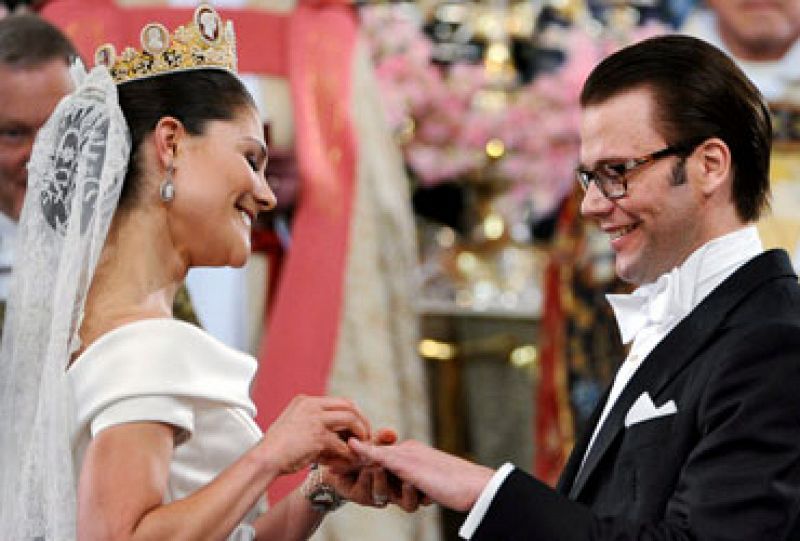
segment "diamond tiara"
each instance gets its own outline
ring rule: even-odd
[[[95,55],[95,65],[103,65],[108,68],[114,81],[118,84],[168,73],[207,68],[223,69],[236,73],[237,63],[235,37],[231,20],[223,24],[219,15],[213,7],[207,4],[201,4],[196,8],[192,21],[187,25],[178,27],[172,35],[161,23],[149,23],[143,27],[140,36],[142,51],[127,47],[118,56],[113,44],[105,44],[97,48]]]

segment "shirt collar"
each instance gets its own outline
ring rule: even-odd
[[[742,265],[764,250],[755,225],[750,225],[712,240],[695,250],[681,265],[662,275],[655,282],[643,285],[630,294],[608,294],[607,298],[614,312],[621,332],[623,343],[630,343],[642,329],[652,326],[671,328],[692,311],[711,292]]]

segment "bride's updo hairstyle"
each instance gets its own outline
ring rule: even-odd
[[[236,75],[237,62],[235,37],[231,21],[224,22],[210,4],[202,3],[195,9],[192,21],[171,32],[161,23],[147,23],[140,33],[141,49],[128,47],[118,54],[113,44],[103,44],[95,52],[95,64],[105,66],[117,86],[119,104],[130,132],[131,142],[130,157],[118,206],[125,209],[140,197],[138,193],[143,168],[141,144],[162,118],[169,116],[178,119],[190,135],[203,135],[207,122],[232,120],[243,108],[250,107],[256,109],[253,99]]]
[[[141,145],[146,136],[152,132],[160,119],[169,115],[179,120],[190,135],[203,135],[207,122],[232,120],[238,112],[247,107],[256,108],[254,101],[240,80],[229,72],[217,69],[205,69],[171,73],[124,83],[118,86],[119,103],[129,128],[131,137],[131,151],[129,164],[119,202],[120,208],[126,209],[138,199],[142,168]]]

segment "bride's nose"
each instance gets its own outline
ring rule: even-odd
[[[253,193],[253,197],[259,208],[259,212],[262,212],[271,210],[276,206],[277,202],[276,196],[263,176],[261,175]]]

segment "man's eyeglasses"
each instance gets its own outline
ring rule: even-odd
[[[602,163],[592,170],[585,170],[579,167],[576,171],[576,178],[584,190],[588,191],[590,185],[593,180],[601,192],[607,199],[618,199],[624,197],[627,193],[627,180],[626,175],[635,169],[644,165],[672,155],[686,155],[695,149],[706,138],[670,146],[638,158],[633,158],[619,162]]]

